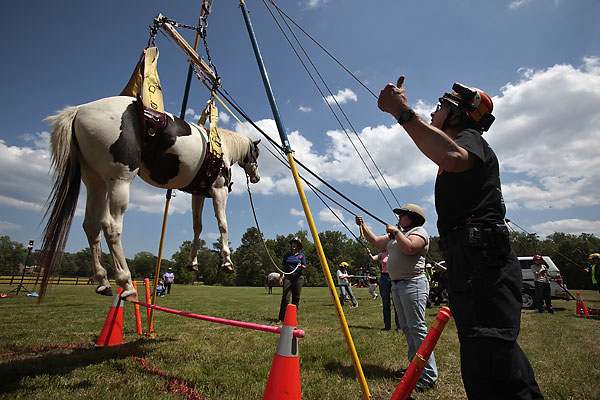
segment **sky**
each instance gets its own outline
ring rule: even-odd
[[[600,236],[600,96],[600,3],[596,0],[434,1],[280,0],[278,6],[377,96],[383,87],[403,74],[409,102],[427,121],[438,100],[456,81],[483,89],[493,98],[496,121],[484,136],[499,157],[507,216],[515,230],[538,234],[542,238],[557,231],[578,235],[585,232]],[[39,249],[44,224],[44,206],[52,185],[48,140],[50,128],[45,118],[68,106],[120,94],[149,38],[149,28],[158,12],[182,24],[197,25],[201,1],[117,1],[89,2],[59,0],[54,2],[9,2],[3,6],[5,18],[0,27],[3,59],[0,70],[3,79],[0,103],[0,233],[26,245],[31,238]],[[433,190],[437,167],[423,155],[393,118],[377,109],[376,98],[297,29],[295,33],[352,125],[352,129],[338,111],[343,129],[282,34],[262,0],[245,1],[289,141],[297,159],[358,204],[382,220],[396,223],[391,208],[407,203],[420,204],[428,215],[425,227],[431,235],[437,235]],[[280,140],[237,0],[214,0],[207,31],[208,50],[226,91],[271,138]],[[291,173],[263,147],[259,161],[261,181],[251,187],[260,227],[266,239],[309,229]],[[166,192],[136,179],[132,186],[129,206],[124,218],[123,245],[129,259],[142,250],[158,254]],[[166,110],[179,116],[188,66],[184,55],[161,33],[155,39],[160,52],[158,67]],[[235,165],[227,212],[231,245],[235,250],[247,228],[255,226],[242,169]],[[170,205],[162,257],[169,258],[185,240],[192,240],[191,196],[178,190]],[[317,231],[336,230],[352,236],[324,204],[303,185]],[[74,253],[88,246],[82,227],[86,191],[82,190],[66,250]],[[193,80],[185,119],[195,122],[210,95],[198,80]],[[219,236],[210,201],[206,201],[202,237],[210,246]],[[353,214],[365,214],[337,196],[333,196],[347,210],[327,202],[358,236]],[[244,128],[220,106],[219,126],[259,137],[255,130]],[[364,218],[374,232],[384,234],[384,226],[374,219]],[[193,45],[195,32],[178,27],[178,31]],[[300,174],[326,190],[300,168]],[[394,196],[379,176],[380,169]],[[201,41],[199,53],[207,60]],[[370,174],[378,178],[379,190]],[[363,165],[356,146],[369,169]]]

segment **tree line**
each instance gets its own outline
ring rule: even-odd
[[[209,285],[242,286],[264,286],[267,273],[276,272],[283,256],[290,248],[290,239],[295,236],[301,238],[308,266],[304,273],[306,286],[326,286],[325,277],[314,244],[307,238],[308,232],[303,230],[262,241],[259,231],[252,226],[242,235],[240,247],[232,251],[231,257],[237,273],[227,274],[221,270],[220,243],[215,241],[210,248],[205,241],[201,239],[198,255],[199,272],[189,272],[187,266],[191,245],[191,241],[184,241],[170,259],[161,259],[161,276],[170,266],[174,270],[176,283],[187,284],[197,280]],[[561,271],[564,281],[570,289],[594,289],[589,274],[581,270],[589,264],[588,254],[600,251],[600,239],[591,234],[584,233],[579,236],[557,232],[542,240],[535,234],[511,232],[511,244],[518,256],[531,256],[537,254],[550,256]],[[318,234],[327,262],[330,274],[334,277],[339,264],[344,260],[350,264],[349,272],[354,273],[357,268],[375,266],[379,272],[381,267],[371,262],[366,251],[368,247],[374,255],[381,251],[369,245],[364,240],[358,241],[338,231],[325,231]],[[0,241],[0,275],[18,274],[18,265],[26,263],[27,249],[24,244],[11,241],[9,236],[1,236]],[[93,277],[93,268],[90,250],[86,248],[75,253],[64,252],[59,272],[63,276]],[[142,251],[126,261],[134,279],[152,278],[156,269],[157,258],[153,253]],[[439,237],[433,236],[427,257],[428,262],[442,260],[443,256],[439,246]],[[111,279],[115,276],[111,255],[102,253],[103,263]],[[26,264],[36,266],[39,259],[39,250],[33,250]]]

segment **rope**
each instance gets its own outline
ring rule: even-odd
[[[341,67],[356,81],[368,92],[376,99],[379,97],[374,93],[361,81],[339,61],[331,54],[318,42],[282,10],[273,2],[273,0],[268,1],[277,9],[279,13],[286,17],[289,20],[301,31],[310,39],[322,50],[333,60]]]
[[[260,229],[258,221],[256,214],[250,187],[248,174],[247,176],[246,174],[247,188],[251,205],[252,211],[258,232],[265,251],[267,253],[268,257],[272,264],[281,274],[286,275],[290,275],[296,272],[300,265],[299,263],[292,272],[286,272],[282,271],[274,261],[268,249],[264,240],[263,235]]]
[[[314,177],[345,200],[372,218],[385,225],[387,225],[387,223],[374,215],[350,199],[330,184],[324,180],[306,166],[295,157],[292,156],[295,162]],[[279,145],[269,136],[248,116],[226,96],[225,96],[220,88],[218,87],[217,92],[222,95],[225,100],[245,119],[258,131],[271,143],[283,153],[283,148]]]
[[[556,253],[564,258],[568,261],[572,263],[576,266],[581,270],[587,273],[588,273],[587,269],[560,252],[560,251],[556,250]],[[508,223],[510,223],[516,226],[528,235],[532,236],[532,234],[528,232],[523,228],[518,225],[513,221],[508,219],[504,219],[507,224],[507,225],[512,231],[516,233],[515,229],[511,229]],[[526,245],[521,244],[529,251],[530,250],[527,245]]]
[[[348,139],[352,146],[364,165],[388,206],[393,210],[393,208],[386,197],[373,174],[357,148],[334,110],[311,73],[291,42],[289,38],[264,0],[263,2],[290,46],[296,55],[298,59],[311,79]],[[317,74],[333,100],[342,114],[370,159],[398,205],[400,206],[399,202],[381,171],[346,114],[310,57],[289,25],[283,17],[281,10],[276,7],[283,21],[286,25],[289,31]]]

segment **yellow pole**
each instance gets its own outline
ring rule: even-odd
[[[328,287],[337,312],[339,321],[343,331],[352,360],[363,394],[364,400],[369,400],[371,396],[349,331],[341,305],[337,296],[337,294],[318,235],[301,183],[295,164],[287,135],[281,119],[269,81],[265,66],[264,65],[244,0],[240,0],[240,6],[253,48],[254,52],[273,114],[285,152],[288,156],[290,166],[298,192],[307,220]]]
[[[369,400],[371,397],[367,383],[352,339],[342,307],[340,303],[330,271],[323,250],[305,195],[295,163],[292,153],[288,153],[288,157],[293,176],[304,211],[313,239],[314,243],[331,296],[334,303],[340,324],[349,350],[356,374],[360,384],[363,395],[363,399]]]

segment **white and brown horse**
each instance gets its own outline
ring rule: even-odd
[[[52,164],[55,174],[55,182],[48,201],[47,213],[49,217],[44,233],[40,265],[45,269],[40,294],[42,298],[50,276],[58,267],[67,239],[78,198],[81,179],[87,188],[86,210],[83,225],[90,247],[94,266],[94,278],[98,285],[95,292],[105,295],[113,295],[105,269],[101,264],[101,231],[103,231],[115,268],[115,282],[123,288],[122,299],[135,294],[121,242],[123,219],[129,200],[130,185],[137,174],[148,184],[161,188],[180,189],[192,193],[192,206],[194,237],[188,268],[197,267],[198,240],[202,229],[202,210],[205,197],[211,197],[221,236],[223,267],[228,268],[232,265],[228,243],[226,215],[225,211],[229,187],[230,166],[238,162],[253,183],[259,182],[257,159],[259,154],[258,143],[238,133],[219,129],[223,152],[222,165],[215,180],[205,188],[197,177],[205,159],[208,137],[204,128],[167,114],[166,129],[152,136],[143,131],[134,97],[107,97],[84,105],[66,108],[56,115],[48,118],[53,128],[50,138]]]

